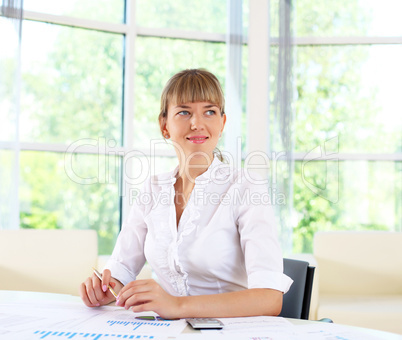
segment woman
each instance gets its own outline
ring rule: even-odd
[[[179,165],[173,172],[149,178],[143,187],[142,195],[152,195],[152,204],[143,204],[140,199],[134,204],[127,220],[123,225],[113,253],[104,270],[102,282],[95,276],[88,278],[80,287],[80,295],[86,305],[92,307],[110,303],[115,299],[106,287],[110,284],[118,293],[116,304],[127,309],[131,307],[134,312],[153,311],[165,318],[210,317],[230,317],[264,315],[278,315],[281,310],[283,293],[289,289],[292,280],[283,274],[282,257],[277,238],[272,209],[269,205],[258,202],[258,197],[267,196],[267,186],[254,184],[241,170],[233,170],[219,160],[213,153],[225,127],[224,97],[220,84],[214,75],[203,69],[181,71],[169,80],[162,93],[159,120],[160,128],[164,138],[170,139],[175,148]],[[151,280],[135,280],[146,260],[158,276],[158,282]]]

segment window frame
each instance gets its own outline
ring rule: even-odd
[[[130,152],[134,143],[134,120],[135,110],[134,106],[135,76],[135,49],[137,37],[154,37],[209,42],[227,43],[227,36],[226,34],[187,30],[164,28],[155,28],[136,26],[136,0],[127,0],[125,6],[125,23],[114,23],[103,21],[92,20],[64,15],[58,15],[27,10],[23,11],[23,21],[33,21],[77,28],[93,30],[110,33],[121,34],[124,38],[124,47],[123,56],[124,60],[122,77],[123,83],[122,124],[122,145],[113,148],[113,152],[122,159],[124,155]],[[14,149],[18,146],[18,151],[31,151],[64,153],[69,152],[69,145],[58,143],[24,142],[12,142],[0,140],[0,149]],[[110,150],[108,148],[101,150],[95,147],[89,146],[80,146],[80,149],[74,150],[74,154],[78,154],[107,155]],[[121,222],[127,217],[131,206],[129,197],[122,192],[120,197],[121,201],[121,207],[120,216]],[[132,173],[132,166],[131,162],[125,162],[124,167],[120,172]],[[157,156],[175,157],[174,149],[170,152],[156,155]],[[148,156],[152,156],[150,150],[138,148],[136,150]],[[19,218],[20,212],[18,203],[18,210],[16,214],[18,221],[13,227],[19,229]],[[241,5],[241,1],[236,3]],[[123,181],[123,175],[120,180]]]
[[[122,123],[122,146],[117,146],[112,150],[119,155],[123,155],[131,151],[134,144],[134,123],[135,59],[136,37],[149,37],[168,38],[197,41],[227,43],[227,34],[214,33],[176,29],[142,27],[136,25],[136,0],[126,0],[126,22],[121,24],[29,11],[24,11],[23,20],[35,21],[118,34],[123,34],[125,43],[124,48],[123,94]],[[249,0],[249,22],[248,37],[243,37],[243,44],[248,47],[248,58],[247,129],[248,133],[247,148],[247,153],[257,150],[262,151],[268,154],[272,151],[267,134],[269,123],[268,119],[270,107],[269,98],[270,47],[279,44],[278,38],[270,37],[269,22],[269,15],[270,1]],[[402,44],[402,36],[372,36],[326,37],[300,36],[293,39],[294,46],[363,45]],[[68,148],[65,144],[25,142],[16,143],[0,140],[0,149],[18,149],[18,151],[37,151],[65,153]],[[350,161],[402,161],[402,152],[390,153],[343,153],[336,153],[337,160]],[[126,218],[130,209],[129,198],[124,193],[121,197],[122,203],[120,215],[122,221]],[[73,153],[99,154],[99,150],[88,146],[84,146]],[[297,161],[304,160],[308,151],[291,154],[292,160]],[[265,112],[265,123],[261,124],[260,112]],[[131,165],[128,161],[125,169],[129,174],[132,170]],[[146,149],[137,150],[150,157],[150,151]],[[174,152],[169,153],[162,156],[175,157]],[[246,153],[240,158],[245,159]],[[267,74],[263,78],[260,74]],[[19,228],[19,224],[13,227]],[[17,214],[19,215],[19,204]],[[310,157],[315,155],[310,153]]]

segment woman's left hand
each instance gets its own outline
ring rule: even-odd
[[[163,318],[170,319],[179,318],[179,297],[172,296],[162,289],[162,287],[154,280],[148,279],[146,280],[136,280],[129,283],[122,288],[119,293],[117,299],[116,304],[125,307],[126,310],[132,307],[133,312],[153,311]]]

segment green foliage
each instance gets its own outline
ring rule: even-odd
[[[24,0],[24,10],[48,13],[58,15],[62,15],[87,19],[91,20],[115,22],[118,23],[123,22],[124,16],[124,10],[125,0],[104,0],[88,1],[77,0],[59,1],[37,0]]]
[[[123,55],[124,39],[122,35],[25,21],[22,54],[23,72],[21,136],[24,141],[67,144],[82,138],[115,140],[118,145],[122,143]],[[295,148],[298,153],[312,150],[334,136],[339,136],[339,152],[389,152],[401,147],[399,132],[387,129],[381,118],[381,108],[377,103],[377,88],[366,86],[364,78],[364,65],[373,47],[369,46],[303,46],[296,49],[295,77],[296,81],[295,120]],[[311,252],[314,233],[320,230],[392,230],[401,224],[401,162],[339,162],[339,173],[329,171],[325,162],[312,162],[303,167],[302,162],[297,162],[294,173],[293,202],[297,219],[293,232],[293,251],[298,252]],[[81,178],[99,178],[98,183],[87,185],[81,184],[67,176],[63,154],[22,151],[21,156],[20,179],[21,224],[23,228],[65,229],[76,228],[82,229],[91,228],[98,231],[100,254],[110,254],[119,230],[120,216],[118,174],[118,161],[111,155],[106,160],[110,174],[102,181],[100,159],[92,155],[75,155],[72,159],[74,169]],[[137,37],[135,54],[134,131],[135,148],[148,148],[150,138],[161,138],[157,122],[161,91],[167,79],[181,69],[203,67],[216,74],[224,88],[226,72],[226,44],[151,37]],[[225,33],[227,24],[227,1],[188,1],[138,0],[136,13],[139,26]],[[297,36],[364,36],[368,31],[372,16],[361,1],[295,1]],[[97,13],[88,2],[77,2],[70,15],[100,20],[121,21],[122,1],[97,1]],[[278,0],[271,0],[271,31],[273,36],[278,36]],[[243,52],[243,111],[246,112],[247,76],[247,46]],[[276,86],[276,48],[271,48],[271,90]],[[11,58],[2,73],[7,84],[12,81],[12,74],[15,67]],[[242,117],[243,131],[243,149],[247,136],[247,119],[245,113]],[[157,159],[159,170],[171,165],[171,159]],[[1,96],[11,97],[10,86],[1,86]],[[307,187],[306,181],[323,193],[322,198]],[[43,50],[40,58],[36,58],[36,49]],[[284,180],[289,181],[288,174],[282,173]],[[35,48],[27,49],[31,40]],[[276,93],[272,91],[270,95],[272,101]],[[43,34],[35,34],[39,29]]]
[[[59,229],[61,228],[57,223],[59,213],[58,211],[50,212],[48,210],[44,210],[38,206],[34,206],[29,212],[24,211],[20,213],[20,227],[26,229]]]
[[[368,6],[363,2],[358,0],[344,1],[331,1],[321,0],[315,1],[303,0],[293,1],[295,7],[296,29],[296,35],[301,36],[363,36],[367,34],[372,19],[372,15]]]
[[[66,27],[59,27],[43,23],[25,22],[24,29],[58,30],[57,37],[43,63],[35,62],[30,57],[29,50],[23,50],[23,67],[29,70],[23,73],[22,105],[22,119],[28,121],[32,124],[26,131],[25,140],[34,140],[38,142],[70,143],[81,138],[96,138],[104,136],[121,144],[122,85],[123,37],[119,35]]]
[[[21,227],[25,228],[48,229],[94,229],[98,231],[99,239],[99,254],[111,254],[119,229],[119,202],[118,183],[110,177],[110,183],[97,183],[90,185],[84,185],[77,182],[78,177],[71,179],[65,171],[65,162],[63,154],[39,152],[31,152],[23,151],[21,155],[20,191]],[[91,155],[74,155],[73,160],[73,168],[77,176],[86,178],[99,176],[98,157]],[[113,172],[113,164],[108,164]]]
[[[167,28],[189,30],[197,30],[207,32],[212,32],[225,33],[227,25],[227,11],[226,7],[227,1],[205,0],[201,1],[195,0],[177,0],[173,1],[157,0],[140,0],[136,2],[136,9],[138,25],[155,28]]]
[[[366,64],[375,47],[358,45],[322,46],[298,46],[295,50],[294,76],[296,91],[294,110],[295,152],[304,153],[314,150],[325,153],[334,152],[335,161],[330,162],[322,161],[310,162],[303,165],[302,161],[296,163],[293,180],[293,207],[296,217],[293,232],[293,252],[312,252],[314,232],[332,230],[394,230],[401,223],[397,221],[400,208],[395,191],[398,175],[393,162],[336,162],[337,152],[394,152],[400,142],[400,132],[395,129],[391,132],[387,126],[388,122],[381,118],[382,108],[378,99],[378,83],[373,86],[366,83]],[[314,1],[294,1],[296,22],[293,28],[296,36],[365,36],[369,30],[373,15],[365,4],[357,1]],[[278,48],[272,48],[271,53],[271,90],[271,101],[275,98],[277,59]],[[279,1],[271,1],[271,34],[277,37],[279,21]],[[328,150],[327,141],[335,137],[340,141],[336,148]],[[384,185],[384,178],[394,179],[394,185]],[[287,174],[281,174],[285,181]]]
[[[378,99],[378,87],[368,87],[364,82],[364,66],[372,47],[362,46],[306,46],[297,48],[296,78],[297,82],[297,97],[295,103],[296,118],[295,123],[296,137],[295,146],[296,152],[309,151],[334,136],[339,136],[340,141],[339,152],[393,152],[399,138],[399,132],[387,133],[387,122],[381,119],[382,108]],[[379,135],[384,136],[381,143],[374,137]]]
[[[297,219],[297,224],[293,230],[293,251],[297,253],[302,252],[312,252],[314,233],[318,231],[351,230],[355,231],[364,230],[382,230],[395,231],[400,228],[401,204],[398,198],[402,181],[398,167],[398,163],[390,162],[371,162],[367,161],[339,162],[335,160],[331,162],[321,161],[313,161],[303,165],[302,161],[296,162],[294,177],[294,194],[293,199],[294,209]],[[307,186],[306,181],[315,188],[321,188],[320,195],[313,191]]]
[[[122,103],[123,45],[124,39],[122,35],[25,21],[22,48],[23,87],[21,97],[21,106],[23,127],[22,138],[29,141],[68,144],[83,138],[90,138],[99,143],[99,138],[116,141],[117,145],[122,144]],[[47,152],[21,152],[20,211],[21,227],[26,228],[53,229],[57,228],[70,229],[94,229],[98,231],[100,254],[111,254],[119,230],[120,216],[119,185],[115,174],[119,172],[113,156],[105,160],[106,165],[98,164],[104,160],[90,155],[74,155],[71,166],[78,177],[74,180],[66,174],[64,155]],[[46,41],[46,36],[49,42],[39,59],[34,52],[29,50],[31,38]],[[84,16],[91,12],[86,3],[79,3],[71,15]],[[98,182],[91,185],[80,184],[80,178],[97,178]],[[105,177],[100,173],[105,167],[110,171],[110,175]],[[111,1],[105,1],[103,8],[98,2],[99,8],[106,10],[108,2],[111,7]],[[42,35],[29,34],[40,30]]]

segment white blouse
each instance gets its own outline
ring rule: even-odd
[[[155,176],[147,180],[142,191],[138,196],[118,237],[113,253],[105,268],[110,269],[113,276],[125,285],[137,277],[146,260],[157,275],[159,283],[165,291],[176,296],[211,294],[243,290],[247,288],[268,288],[287,292],[293,281],[283,273],[283,261],[280,247],[278,242],[272,207],[267,203],[268,195],[267,185],[253,184],[243,170],[233,170],[215,158],[208,170],[196,178],[194,188],[177,227],[174,201],[175,195],[174,185],[178,168],[169,173]]]

